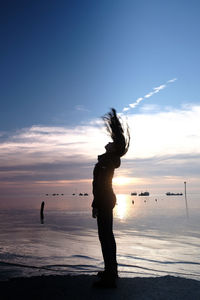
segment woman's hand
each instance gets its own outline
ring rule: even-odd
[[[94,207],[93,206],[92,213],[92,217],[95,218],[98,216],[98,209]]]

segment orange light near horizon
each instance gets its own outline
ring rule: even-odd
[[[92,180],[93,179],[82,179],[78,180],[62,180],[46,181],[35,181],[34,184],[49,185],[59,185],[74,184],[88,183],[91,184]]]

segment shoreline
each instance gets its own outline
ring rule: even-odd
[[[186,278],[169,276],[155,277],[151,277],[119,278],[117,281],[117,289],[97,289],[92,287],[92,283],[98,278],[93,275],[53,275],[45,276],[41,276],[12,278],[7,281],[0,281],[0,285],[1,295],[4,295],[4,300],[17,299],[21,300],[26,299],[48,300],[53,299],[59,300],[64,299],[74,299],[72,300],[81,299],[116,299],[114,300],[122,299],[147,300],[151,299],[160,300],[176,300],[174,299],[189,300],[200,299],[200,281]]]

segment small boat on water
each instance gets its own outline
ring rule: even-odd
[[[167,192],[166,195],[169,196],[182,196],[184,194],[182,193],[175,193]]]
[[[150,194],[150,193],[146,191],[147,192],[142,192],[138,195],[141,196],[149,196]]]
[[[137,192],[133,192],[132,191],[131,196],[137,196]]]
[[[88,196],[90,194],[86,193],[79,193],[79,196]],[[74,195],[76,194],[71,194]]]

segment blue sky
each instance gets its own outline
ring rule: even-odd
[[[0,171],[3,180],[19,181],[24,179],[19,170],[26,176],[35,170],[35,177],[29,180],[35,180],[38,175],[35,158],[37,161],[38,171],[52,164],[59,180],[80,179],[75,170],[73,176],[64,174],[59,168],[58,158],[52,159],[53,153],[49,150],[44,154],[33,152],[30,157],[30,148],[33,143],[40,145],[36,136],[46,144],[45,136],[62,131],[71,130],[70,135],[73,141],[72,132],[76,132],[77,126],[85,128],[95,132],[95,128],[89,127],[111,107],[115,107],[119,112],[139,98],[145,98],[127,113],[134,130],[138,129],[136,135],[140,133],[140,127],[134,123],[134,116],[138,120],[160,120],[172,114],[184,126],[186,119],[191,125],[187,136],[195,136],[194,148],[188,140],[181,139],[180,146],[166,152],[161,146],[156,144],[160,152],[152,150],[152,158],[169,155],[197,155],[196,162],[199,154],[196,148],[199,144],[197,130],[199,125],[189,121],[198,119],[200,102],[199,89],[200,68],[199,63],[200,49],[199,30],[200,26],[199,11],[200,5],[199,1],[159,1],[135,0],[79,1],[50,0],[30,1],[3,1],[0,12],[1,16],[0,67],[1,86],[0,93],[1,103],[0,136],[1,145],[0,156],[4,169]],[[101,149],[99,145],[85,160],[83,168],[91,168],[93,156]],[[17,153],[22,153],[22,149],[26,149],[27,161],[16,164]],[[136,152],[128,159],[146,159],[146,155],[139,157]],[[166,86],[149,97],[144,97],[162,85]],[[48,181],[49,175],[42,173],[39,179]],[[74,149],[66,147],[66,151],[73,155]],[[78,134],[74,142],[81,147]],[[86,144],[90,135],[85,135],[85,140],[81,142]],[[185,143],[190,143],[190,149],[184,147]],[[88,172],[85,179],[89,179],[92,175]],[[200,175],[192,173],[196,179]],[[170,140],[170,135],[167,131],[166,135]],[[166,82],[175,79],[171,84]],[[128,172],[125,176],[133,176]],[[168,176],[174,176],[173,171]],[[35,132],[42,134],[38,137]],[[171,139],[177,141],[176,136]],[[192,176],[189,172],[185,176]],[[26,138],[32,136],[33,140]],[[180,171],[178,176],[184,173]],[[145,129],[143,137],[145,140]],[[12,172],[12,176],[7,173]]]
[[[200,74],[199,61],[200,50],[199,31],[199,1],[68,1],[20,1],[5,1],[1,10],[1,88],[2,114],[0,122],[1,128],[6,130],[39,124],[49,125],[54,124],[69,125],[100,116],[112,106],[116,107],[119,111],[127,104],[150,91],[152,87],[157,86],[172,78],[178,78],[178,81],[164,92],[154,96],[150,103],[157,103],[162,106],[171,105],[176,107],[185,102],[199,103],[198,80]],[[81,113],[81,107],[86,109]]]

